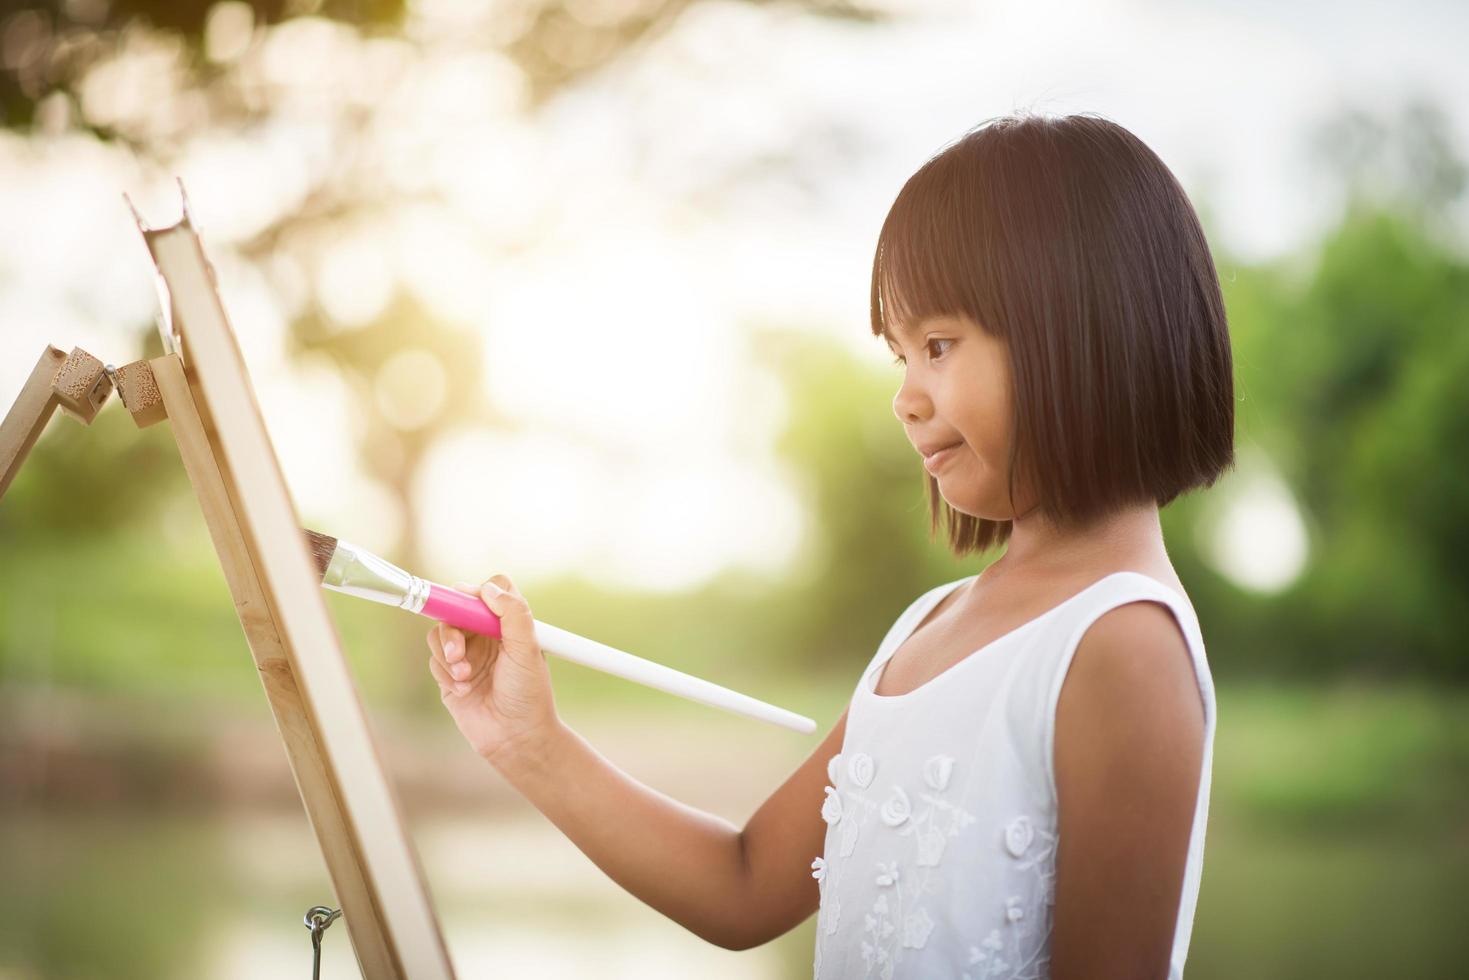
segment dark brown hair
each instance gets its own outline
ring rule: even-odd
[[[1046,118],[1022,113],[985,121],[932,157],[905,183],[885,219],[875,251],[871,290],[872,332],[886,338],[894,321],[914,325],[926,317],[964,315],[1007,344],[1013,395],[1009,491],[1013,501],[1017,477],[1029,478],[1042,512],[1062,526],[1083,526],[1121,506],[1153,502],[1162,507],[1187,490],[1209,485],[1234,462],[1234,394],[1231,350],[1221,290],[1212,256],[1193,206],[1178,181],[1157,155],[1127,129],[1092,113]],[[932,535],[943,512],[953,553],[979,552],[1008,540],[1012,525],[956,512],[943,501],[934,477],[927,477]]]

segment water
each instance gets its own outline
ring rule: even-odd
[[[333,904],[325,867],[303,814],[142,814],[54,813],[11,814],[1,823],[6,861],[0,953],[0,977],[216,978],[238,980],[310,975],[310,938],[300,919],[312,904]],[[544,819],[435,819],[413,829],[452,961],[459,977],[501,976],[651,978],[700,976],[706,980],[745,980],[784,977],[793,939],[803,960],[810,945],[795,932],[756,950],[733,953],[705,942],[622,891]],[[361,976],[340,918],[323,936],[323,980],[348,980]]]

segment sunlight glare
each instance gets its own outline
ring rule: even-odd
[[[1308,539],[1305,524],[1294,496],[1269,459],[1258,451],[1242,447],[1236,469],[1220,481],[1220,501],[1211,517],[1199,523],[1202,549],[1216,569],[1240,586],[1263,594],[1284,590],[1300,575],[1308,558]]]
[[[350,329],[365,326],[382,312],[391,298],[395,282],[393,267],[383,243],[375,233],[364,229],[347,234],[327,247],[318,267],[316,284],[318,299],[334,326]]]
[[[487,396],[517,418],[574,432],[609,446],[676,451],[687,444],[693,449],[725,439],[730,424],[728,406],[733,403],[731,366],[738,361],[726,308],[706,301],[700,273],[706,268],[683,258],[675,238],[660,239],[623,227],[507,269],[502,285],[490,296],[491,318],[484,336]]]
[[[375,392],[380,411],[390,424],[401,430],[413,430],[421,428],[435,418],[445,403],[448,379],[440,359],[431,351],[421,348],[406,348],[395,353],[385,361],[377,373]]]

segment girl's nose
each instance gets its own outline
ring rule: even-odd
[[[918,390],[910,378],[906,378],[893,399],[894,412],[899,421],[906,425],[919,421],[924,417],[922,413],[927,410],[928,401],[926,396]]]

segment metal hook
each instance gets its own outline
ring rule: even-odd
[[[341,914],[341,910],[322,906],[313,906],[305,915],[303,919],[304,925],[315,933],[324,932]]]
[[[333,909],[323,906],[314,906],[308,910],[303,919],[304,925],[310,930],[313,949],[313,980],[318,980],[320,968],[320,947],[322,934],[341,914],[341,909]]]

